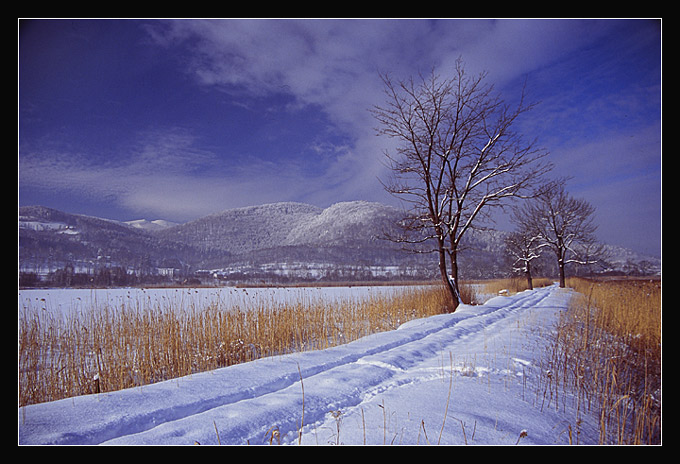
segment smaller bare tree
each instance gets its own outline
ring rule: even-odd
[[[521,272],[526,276],[527,280],[528,289],[533,291],[532,270],[532,262],[539,258],[541,249],[546,245],[539,236],[533,235],[526,230],[521,230],[512,233],[506,237],[505,242],[506,251],[510,256],[512,260],[512,270],[515,272]]]
[[[594,223],[595,208],[585,200],[574,198],[566,192],[563,181],[558,181],[543,190],[540,195],[521,206],[515,211],[515,218],[531,236],[539,237],[542,243],[554,252],[559,270],[559,286],[565,288],[565,266],[570,263],[582,265],[597,264],[604,256],[604,248],[596,239],[595,234],[597,227]]]

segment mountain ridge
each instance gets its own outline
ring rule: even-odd
[[[181,224],[170,224],[157,220],[118,221],[64,212],[40,206],[19,207],[20,271],[29,272],[38,268],[43,274],[73,263],[88,272],[107,266],[118,266],[140,272],[151,272],[155,269],[180,269],[186,273],[213,270],[233,275],[240,274],[257,275],[266,280],[265,268],[271,272],[288,273],[291,267],[325,269],[326,274],[343,269],[363,269],[362,275],[366,276],[367,269],[389,269],[435,279],[433,260],[437,258],[429,254],[416,255],[403,252],[399,245],[384,239],[386,233],[393,230],[402,213],[392,206],[366,201],[338,202],[326,208],[295,202],[282,202],[228,209]],[[461,255],[461,277],[470,279],[500,277],[508,274],[502,244],[506,231],[469,233],[469,247]],[[618,269],[660,269],[660,261],[619,247],[610,247],[620,259],[611,262]]]
[[[297,224],[321,213],[322,209],[315,206],[302,203],[288,202],[273,203],[229,209],[208,215],[189,222],[157,231],[156,236],[181,243],[191,243],[200,248],[212,248],[238,254],[250,252],[277,244],[283,244],[288,232]]]
[[[395,208],[375,202],[359,201],[338,202],[325,209],[304,203],[286,202],[275,203],[225,210],[182,224],[157,231],[156,235],[163,238],[188,243],[199,243],[238,254],[280,246],[294,246],[309,245],[320,246],[329,244],[348,246],[375,240],[398,219],[400,212]]]

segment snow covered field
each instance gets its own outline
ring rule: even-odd
[[[392,331],[372,335],[351,343],[323,350],[278,356],[127,390],[77,397],[19,408],[18,416],[19,444],[200,445],[290,444],[321,445],[444,444],[493,445],[568,444],[570,430],[574,441],[585,444],[598,443],[597,418],[571,409],[569,398],[551,399],[538,384],[546,369],[539,361],[555,316],[566,308],[572,291],[552,286],[492,299],[482,306],[461,306],[456,313],[411,321]],[[22,301],[55,305],[46,295],[21,293]],[[376,291],[358,287],[351,292]]]

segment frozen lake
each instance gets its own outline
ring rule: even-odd
[[[19,310],[42,310],[54,314],[62,314],[77,313],[95,308],[124,309],[193,309],[197,310],[214,307],[224,310],[235,308],[244,309],[289,302],[305,302],[355,300],[397,293],[413,287],[403,286],[347,286],[343,287],[288,287],[254,288],[221,287],[205,288],[120,288],[98,289],[31,289],[19,291]]]

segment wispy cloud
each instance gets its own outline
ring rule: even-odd
[[[110,198],[123,207],[138,214],[184,221],[238,205],[277,201],[281,198],[301,195],[299,166],[292,164],[285,166],[274,165],[261,160],[250,159],[248,164],[233,165],[218,158],[214,153],[198,148],[195,137],[185,131],[173,129],[143,133],[126,153],[113,157],[106,162],[93,162],[89,155],[70,151],[38,150],[25,150],[19,158],[19,182],[22,187],[56,192],[67,191],[85,198]]]

